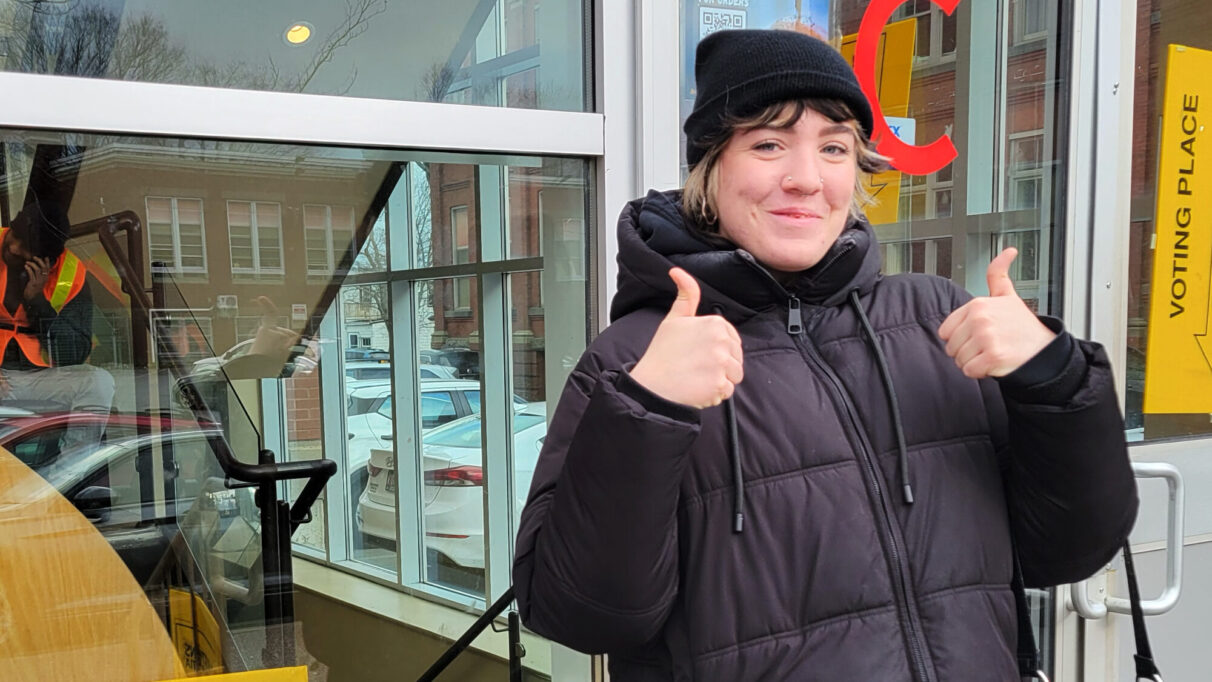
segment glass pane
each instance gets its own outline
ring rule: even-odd
[[[79,535],[45,534],[25,544],[54,551],[26,574],[41,579],[62,565],[86,558],[85,579],[119,570],[129,593],[73,592],[67,580],[39,593],[44,602],[14,612],[19,619],[99,606],[81,616],[115,638],[139,632],[139,645],[106,640],[105,653],[135,651],[147,674],[91,666],[88,678],[179,679],[189,674],[235,672],[265,667],[286,649],[267,624],[266,586],[281,585],[295,598],[299,664],[315,658],[348,679],[369,679],[383,670],[415,669],[420,642],[462,631],[488,589],[482,501],[462,530],[427,493],[475,483],[482,436],[475,418],[484,407],[481,380],[503,382],[512,370],[514,384],[509,413],[540,410],[585,346],[588,322],[585,256],[587,162],[535,158],[518,167],[544,169],[543,174],[514,173],[505,165],[456,163],[465,178],[495,175],[509,196],[435,184],[436,216],[467,205],[467,249],[483,247],[475,207],[498,201],[493,221],[537,240],[549,260],[520,259],[495,317],[499,325],[511,301],[517,309],[513,323],[493,329],[481,316],[480,279],[503,277],[493,272],[456,278],[399,280],[410,261],[409,229],[400,230],[401,267],[343,280],[330,264],[356,244],[369,251],[387,206],[410,206],[420,152],[342,149],[9,130],[0,131],[4,159],[52,158],[56,173],[0,184],[0,213],[31,200],[10,190],[28,183],[39,202],[68,195],[69,251],[79,257],[92,300],[69,312],[92,325],[74,344],[57,335],[51,368],[3,367],[14,389],[0,401],[0,525],[10,528],[12,511],[30,509],[3,496],[33,489],[9,483],[9,461],[56,497],[82,526]],[[338,471],[279,550],[293,553],[294,574],[286,574],[261,559],[262,531],[276,505],[257,506],[254,488],[230,472],[263,459],[303,465],[322,458],[338,462]],[[507,213],[511,201],[557,189],[542,219],[563,229],[541,231],[538,212]],[[159,641],[171,662],[195,632],[220,646],[192,649],[185,669],[157,668]],[[392,402],[415,389],[415,434],[402,434]],[[468,469],[423,466],[442,449],[466,449]],[[373,656],[341,642],[387,635],[400,644]],[[275,485],[280,500],[295,504],[307,485],[303,478]],[[281,266],[275,277],[253,277],[232,269],[251,255],[255,267]],[[96,230],[103,219],[146,229],[121,231],[116,245]],[[393,334],[411,333],[408,357],[395,355],[386,321],[394,317]],[[510,271],[507,229],[495,230],[498,267]],[[515,349],[503,366],[482,367],[488,346]],[[413,297],[391,315],[386,295],[389,281]],[[551,669],[544,654],[528,661],[540,678],[567,679]],[[392,368],[427,377],[392,389]],[[393,478],[398,459],[413,472],[404,491]],[[83,651],[56,652],[56,661],[91,662]],[[513,420],[518,436],[541,423],[532,416]],[[387,498],[369,505],[374,472]],[[457,426],[457,438],[426,440],[431,432]],[[167,267],[152,273],[145,257],[163,254]],[[502,517],[497,542],[508,542],[512,518]],[[313,269],[308,247],[318,250],[322,273]],[[525,633],[531,652],[547,645]],[[166,624],[190,622],[186,636]],[[59,679],[59,674],[38,672],[29,679]],[[407,539],[395,541],[401,523],[408,524]],[[429,247],[450,233],[431,231]],[[12,163],[9,175],[36,164]],[[485,657],[493,673],[505,665]],[[143,259],[142,275],[127,272]]]
[[[386,211],[375,223],[369,235],[358,252],[351,271],[353,273],[378,273],[385,272],[388,267],[388,237]]]
[[[479,231],[477,211],[479,184],[475,165],[426,163],[413,165],[413,241],[417,266],[424,267],[474,263],[479,260]],[[434,187],[444,188],[435,195],[430,189]]]
[[[1058,314],[1061,264],[1051,248],[1064,240],[1055,216],[1064,215],[1064,194],[1056,190],[1068,164],[1065,115],[1057,106],[1067,102],[1072,62],[1064,46],[1071,28],[1044,12],[1057,3],[960,3],[952,17],[945,17],[931,1],[904,2],[881,34],[875,84],[884,121],[913,137],[903,141],[918,148],[947,136],[956,147],[956,156],[911,173],[894,168],[866,182],[879,201],[864,209],[884,247],[884,272],[927,272],[950,278],[977,296],[987,291],[986,267],[1003,246],[1016,245],[1021,250],[1014,271],[1018,293],[1041,313]],[[825,0],[810,2],[752,0],[734,11],[749,28],[790,28],[824,37],[853,63],[857,33],[871,4],[865,0]],[[682,1],[681,121],[691,112],[696,94],[693,74],[694,50],[707,29],[697,13],[701,3]],[[1156,62],[1141,62],[1140,77],[1151,84],[1156,76]],[[1010,6],[1024,17],[1023,30],[1012,31]],[[1135,164],[1137,171],[1156,168],[1156,155]],[[1156,134],[1142,128],[1135,137],[1153,144]],[[905,161],[924,159],[911,148],[900,161],[907,168]],[[1145,231],[1139,245],[1148,249],[1150,231]],[[1032,34],[1029,42],[1016,42],[1016,35]],[[1004,90],[987,87],[991,83],[1005,83]],[[1149,121],[1157,120],[1158,110],[1151,109]],[[1144,192],[1148,186],[1138,180],[1135,187]],[[1209,428],[1204,414],[1202,431]]]
[[[957,45],[957,28],[958,18],[956,13],[954,11],[949,15],[943,15],[942,20],[942,54],[953,54]]]
[[[540,14],[537,0],[499,2],[393,3],[370,0],[247,3],[223,0],[200,4],[132,0],[121,3],[54,3],[54,11],[20,0],[0,1],[0,25],[8,38],[3,68],[12,71],[287,92],[576,111],[588,109],[584,78],[585,32],[582,3],[576,0],[545,0]]]
[[[1207,5],[1194,2],[1159,4],[1139,2],[1136,40],[1128,279],[1126,400],[1125,417],[1129,440],[1159,440],[1212,433],[1212,422],[1207,411],[1189,399],[1205,393],[1199,386],[1208,371],[1203,344],[1197,343],[1205,332],[1208,305],[1206,281],[1195,282],[1208,261],[1206,192],[1194,154],[1206,148],[1205,123],[1207,68],[1206,51],[1212,50],[1212,16]],[[1177,44],[1188,48],[1182,53],[1170,53]],[[1174,378],[1183,372],[1180,389]],[[1166,102],[1168,81],[1170,104]]]
[[[585,330],[579,321],[586,319],[583,282],[557,273],[553,262],[542,272],[513,273],[509,278],[512,362],[509,371],[515,395],[511,463],[513,475],[511,534],[515,534],[521,511],[528,496],[538,456],[546,437],[549,399],[552,406],[559,396],[574,361],[584,347]],[[530,651],[542,646],[543,654],[556,661],[569,656],[566,649],[561,657],[550,652],[556,646],[544,641],[527,646]],[[544,670],[532,660],[523,659],[523,666],[560,680],[560,670]]]
[[[916,47],[915,56],[919,58],[926,59],[930,57],[931,51],[931,22],[932,16],[929,14],[924,14],[916,17]]]
[[[421,472],[422,529],[425,551],[424,579],[428,582],[472,595],[484,596],[485,545],[483,499],[484,487],[480,421],[463,394],[469,391],[480,392],[479,371],[480,363],[478,310],[474,307],[452,307],[457,291],[474,292],[474,278],[435,279],[416,288],[415,306],[417,311],[416,341],[419,351],[438,351],[463,378],[445,381],[429,380],[420,382],[421,428]]]
[[[386,284],[343,287],[341,291],[340,338],[368,339],[370,345],[347,349],[344,355],[343,385],[349,400],[361,402],[382,400],[381,409],[357,414],[347,411],[345,429],[348,435],[346,445],[350,511],[345,517],[350,526],[352,558],[395,572],[397,527],[394,511],[380,499],[395,496],[394,469],[388,465],[396,459],[391,400],[392,390],[391,378],[388,288]]]
[[[281,251],[280,228],[258,224],[258,234],[260,267],[265,270],[278,270],[282,267]]]

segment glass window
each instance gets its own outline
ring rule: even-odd
[[[211,669],[194,660],[190,672],[224,672],[260,665],[266,612],[257,585],[273,580],[260,557],[262,516],[249,487],[229,487],[208,444],[193,436],[200,429],[227,445],[237,461],[250,465],[263,456],[296,464],[329,458],[339,469],[289,540],[296,572],[357,581],[359,590],[298,592],[296,616],[307,626],[313,596],[341,611],[367,587],[398,590],[400,599],[381,599],[382,610],[416,599],[430,600],[425,621],[412,609],[388,615],[428,633],[454,633],[509,581],[507,557],[524,486],[489,481],[479,447],[443,453],[424,436],[463,417],[482,414],[486,456],[505,458],[495,471],[507,471],[540,440],[513,443],[541,427],[539,417],[512,423],[514,412],[539,416],[584,347],[593,316],[588,309],[589,163],[582,159],[472,155],[403,151],[28,131],[0,129],[0,151],[10,182],[0,183],[0,213],[21,205],[24,192],[43,198],[70,196],[71,250],[87,267],[94,324],[81,362],[38,371],[70,373],[61,385],[86,391],[113,385],[103,408],[57,400],[61,396],[11,393],[0,398],[0,445],[44,466],[45,481],[99,522],[94,527],[113,542],[115,556],[141,587],[140,603],[169,604],[169,592],[200,595],[183,613],[213,616],[225,644]],[[465,206],[459,236],[467,254],[452,277],[451,207]],[[368,678],[383,662],[350,653],[352,677]],[[550,197],[539,213],[512,209],[541,191]],[[280,485],[280,498],[295,501],[307,483],[301,479]],[[20,176],[38,158],[53,158],[53,173]],[[92,419],[51,426],[55,414],[88,411]],[[539,678],[552,676],[546,655],[527,657]],[[132,273],[141,249],[164,266]],[[65,451],[106,459],[103,465],[65,460]],[[116,247],[98,227],[123,224]],[[140,443],[116,443],[120,424]],[[371,249],[380,249],[375,264],[360,269]],[[249,276],[268,267],[281,267],[274,277]],[[126,235],[147,240],[128,253]],[[244,634],[259,644],[254,652],[243,649]],[[421,380],[421,366],[443,376]]]
[[[171,197],[147,197],[146,202],[149,238],[149,259],[152,264],[161,263],[163,267],[179,272],[202,273],[206,271],[206,256],[202,201],[198,199],[190,199]]]
[[[582,2],[575,0],[543,0],[540,14],[538,0],[499,0],[495,2],[399,3],[370,0],[247,3],[225,0],[199,4],[135,0],[119,3],[52,3],[57,9],[45,10],[43,3],[10,0],[0,3],[0,20],[7,47],[0,66],[10,71],[286,92],[575,111],[589,109],[584,70],[587,43]]]
[[[471,257],[470,230],[469,232],[467,206],[457,206],[451,208],[450,218],[451,232],[451,246],[452,252],[451,263],[457,265],[471,263]],[[459,280],[454,290],[453,304],[455,308],[467,308],[470,303],[470,280],[464,278]]]
[[[1012,4],[1013,38],[1016,44],[1044,38],[1047,34],[1047,2],[1043,0],[1014,0]]]
[[[353,207],[343,206],[311,205],[303,205],[304,229],[304,239],[308,274],[319,275],[329,275],[339,267],[348,267],[349,263],[346,257],[353,245],[354,227]]]
[[[232,271],[253,274],[282,274],[283,268],[281,229],[281,208],[279,203],[261,202],[229,201],[227,207],[229,228],[228,232]]]
[[[422,429],[430,429],[441,425],[456,418],[457,414],[453,396],[448,392],[426,392],[422,394],[421,407]]]
[[[1206,344],[1199,342],[1207,329],[1207,282],[1195,283],[1199,266],[1187,266],[1184,257],[1207,266],[1207,184],[1200,179],[1206,167],[1194,156],[1206,150],[1206,115],[1207,51],[1212,50],[1212,18],[1206,5],[1197,2],[1159,3],[1139,2],[1137,12],[1130,198],[1125,417],[1129,440],[1158,440],[1212,434],[1212,421],[1207,411],[1183,398],[1204,394],[1200,382],[1208,370]],[[1182,53],[1172,52],[1176,46],[1186,46]],[[1180,87],[1167,93],[1171,81]]]

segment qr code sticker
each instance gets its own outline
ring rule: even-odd
[[[742,10],[700,7],[699,11],[700,21],[700,39],[716,31],[728,29],[741,29],[746,28],[746,12]]]

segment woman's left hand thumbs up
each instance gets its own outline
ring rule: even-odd
[[[946,344],[946,351],[965,375],[972,378],[1001,377],[1012,373],[1041,351],[1055,338],[1056,334],[1043,325],[1017,294],[1009,274],[1010,266],[1017,255],[1017,249],[1007,248],[990,263],[986,273],[990,295],[973,299],[950,314],[937,331]]]

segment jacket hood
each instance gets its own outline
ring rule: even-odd
[[[811,305],[833,306],[843,303],[850,292],[857,289],[861,295],[869,292],[879,279],[880,255],[872,228],[865,220],[852,220],[819,263],[801,274],[790,284],[782,285],[747,252],[732,245],[717,248],[688,229],[680,207],[681,191],[651,191],[644,197],[628,202],[618,222],[618,285],[609,316],[613,321],[632,311],[646,307],[668,308],[676,296],[676,287],[667,274],[673,265],[683,268],[699,280],[702,293],[700,310],[722,309],[732,319],[749,317],[756,311],[775,305],[784,305],[792,295]]]

